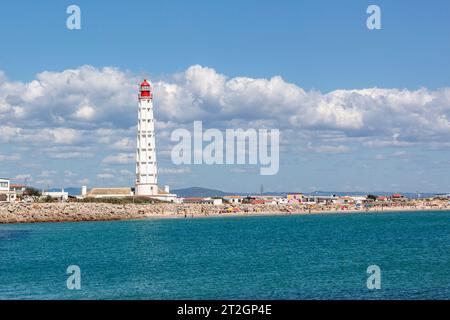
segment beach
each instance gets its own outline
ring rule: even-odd
[[[346,207],[333,205],[313,206],[307,206],[286,204],[274,205],[253,205],[249,204],[229,205],[183,204],[167,204],[163,203],[151,204],[124,204],[67,202],[63,203],[0,203],[0,223],[20,223],[53,222],[105,221],[156,218],[190,218],[209,217],[275,215],[316,214],[332,213],[339,214],[351,213],[390,212],[429,211],[450,210],[450,206],[447,201],[422,201],[417,200],[404,203],[395,203],[375,205],[369,208]]]

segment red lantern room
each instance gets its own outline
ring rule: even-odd
[[[140,86],[140,98],[150,98],[151,100],[152,96],[151,86],[150,84],[145,78],[144,80]]]

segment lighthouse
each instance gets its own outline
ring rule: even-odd
[[[155,141],[155,128],[153,112],[153,96],[151,84],[145,79],[140,85],[138,111],[137,138],[136,163],[136,173],[135,194],[138,196],[153,196],[158,195],[157,176],[156,148]]]

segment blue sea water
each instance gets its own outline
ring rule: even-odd
[[[202,219],[158,219],[131,221],[0,225],[0,299],[450,299],[450,212],[418,212],[414,213],[353,214],[336,214],[301,216],[208,218]],[[66,284],[67,277],[66,270],[69,265],[78,265],[81,270],[81,290],[68,290]],[[376,264],[381,268],[381,290],[367,290],[367,266]]]

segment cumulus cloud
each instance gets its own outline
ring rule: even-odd
[[[337,90],[327,93],[306,90],[294,84],[288,83],[278,76],[267,79],[259,79],[244,77],[229,78],[218,73],[213,69],[195,65],[171,78],[155,82],[155,101],[157,117],[160,122],[189,126],[193,120],[203,120],[208,127],[227,128],[279,128],[282,134],[281,138],[282,150],[308,150],[309,143],[314,142],[316,152],[334,153],[351,152],[355,143],[363,148],[409,147],[422,144],[429,147],[446,148],[450,137],[450,88],[431,90],[423,88],[417,90],[372,88],[356,90]]]
[[[331,132],[350,138],[361,137],[366,139],[366,143],[377,140],[371,145],[382,144],[405,145],[416,142],[448,138],[450,134],[450,88],[431,91],[423,88],[418,90],[372,88],[359,90],[338,90],[327,93],[312,91],[306,91],[297,85],[288,83],[278,76],[268,79],[257,79],[240,77],[228,78],[212,69],[196,65],[189,68],[184,73],[178,74],[170,81],[160,81],[156,83],[155,100],[161,108],[162,119],[182,123],[198,118],[217,122],[222,120],[225,125],[236,119],[253,123],[258,122],[284,129],[293,129],[298,131]]]
[[[74,118],[81,120],[86,120],[88,121],[93,119],[95,113],[95,109],[93,107],[89,106],[83,106],[78,109],[78,111],[77,109],[73,115]]]
[[[450,135],[450,88],[431,91],[424,88],[417,90],[372,88],[357,90],[338,90],[327,93],[308,91],[277,76],[267,79],[240,77],[230,78],[211,68],[194,65],[184,71],[154,82],[155,111],[161,136],[167,135],[166,130],[190,124],[194,120],[202,120],[207,124],[225,128],[239,125],[273,127],[283,130],[322,133],[329,132],[349,138],[362,137],[366,146],[399,146],[439,139],[446,140]],[[43,72],[37,75],[36,79],[27,83],[7,81],[4,76],[0,82],[0,107],[1,111],[0,138],[1,142],[22,141],[39,141],[57,144],[70,144],[93,142],[113,143],[113,147],[119,150],[131,150],[134,146],[134,131],[136,119],[136,93],[139,80],[136,76],[111,67],[97,69],[90,65],[58,72]]]

